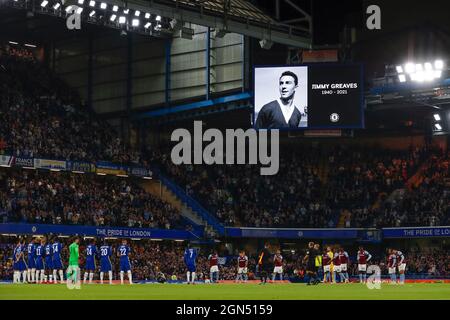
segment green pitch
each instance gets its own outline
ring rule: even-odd
[[[184,284],[159,284],[111,285],[107,284],[103,285],[95,284],[82,286],[80,290],[70,290],[64,285],[18,285],[6,284],[0,285],[0,300],[13,299],[37,299],[46,300],[53,299],[60,300],[69,299],[94,300],[125,299],[136,300],[140,299],[149,300],[193,300],[212,299],[216,300],[247,299],[255,300],[266,299],[280,299],[293,300],[316,299],[380,299],[384,300],[397,299],[441,299],[450,300],[450,284],[438,283],[409,284],[392,286],[387,284],[382,284],[380,289],[369,290],[364,284],[348,284],[307,286],[303,284],[268,284],[264,286],[256,284],[197,284],[193,286]]]

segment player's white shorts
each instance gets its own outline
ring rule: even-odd
[[[401,263],[403,264],[398,265],[398,270],[399,272],[403,271],[404,272],[406,268],[406,263]]]
[[[367,264],[358,264],[358,271],[362,272],[366,272],[367,268]]]
[[[277,266],[275,267],[274,268],[273,274],[274,273],[282,274],[283,272],[283,270],[281,266]]]
[[[341,268],[341,272],[347,272],[347,264],[341,264],[340,267]]]
[[[395,274],[396,272],[396,268],[394,267],[389,267],[388,269],[388,273],[391,274]]]
[[[323,267],[323,271],[326,272],[330,272],[330,265],[324,265]]]
[[[341,266],[340,265],[338,266],[335,265],[333,269],[334,272],[340,273],[341,271]]]
[[[246,274],[247,272],[247,268],[243,267],[245,268],[239,267],[238,270],[238,274]]]
[[[218,266],[216,265],[210,267],[210,272],[219,272]]]

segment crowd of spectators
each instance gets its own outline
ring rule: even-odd
[[[116,135],[108,124],[98,120],[93,112],[81,102],[78,96],[62,81],[56,77],[42,64],[33,59],[25,59],[20,56],[5,51],[0,56],[0,153],[26,157],[46,157],[54,159],[91,161],[106,160],[126,164],[145,164],[142,160],[139,153],[131,149]]]
[[[227,225],[237,225],[259,227],[335,227],[342,211],[350,212],[346,227],[368,227],[395,226],[397,222],[382,218],[384,206],[374,206],[378,202],[382,205],[393,190],[405,188],[407,182],[420,166],[433,152],[430,148],[413,148],[403,151],[393,151],[375,147],[369,147],[341,145],[321,147],[305,144],[300,144],[281,152],[279,173],[273,176],[261,176],[257,165],[178,165],[174,165],[168,156],[169,152],[154,152],[151,158],[152,164],[158,164],[161,170],[185,188],[186,192],[199,202]],[[319,177],[320,164],[328,174],[324,177]]]
[[[181,219],[179,212],[169,204],[152,195],[133,182],[133,180],[110,176],[96,176],[85,174],[75,174],[64,172],[50,172],[34,170],[15,170],[11,169],[0,169],[0,222],[18,222],[77,225],[138,227],[167,229],[184,228],[184,223]]]
[[[323,226],[333,226],[333,213],[329,206],[321,200],[321,191],[323,186],[314,167],[314,163],[322,149],[303,148],[299,146],[296,152],[288,152],[280,161],[280,168],[278,174],[273,176],[260,176],[258,165],[194,165],[185,165],[175,166],[167,155],[170,152],[153,154],[151,162],[158,165],[167,174],[184,187],[187,193],[197,200],[207,209],[214,214],[227,225],[236,225],[262,227],[277,227],[300,226],[316,227]]]
[[[397,227],[403,226],[407,227],[448,225],[450,222],[450,185],[449,154],[443,154],[436,151],[428,160],[425,164],[425,169],[419,173],[423,178],[421,182],[416,186],[412,185],[410,190],[406,185],[398,196],[381,202],[379,207],[366,210],[353,210],[352,223],[354,227],[384,227],[388,226]]]

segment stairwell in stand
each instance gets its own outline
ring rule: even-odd
[[[205,234],[211,237],[217,236],[215,232],[211,226],[182,201],[170,190],[159,180],[147,180],[141,184],[144,190],[168,203],[178,210],[182,216],[191,222],[196,225],[205,226]]]

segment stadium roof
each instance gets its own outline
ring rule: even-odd
[[[257,39],[270,41],[300,48],[311,48],[311,31],[312,25],[310,16],[300,8],[299,18],[303,18],[309,27],[294,26],[277,22],[257,7],[246,0],[130,0],[127,4],[128,8],[142,11],[149,10],[153,13],[169,18],[226,31],[246,35]],[[123,5],[123,2],[118,0],[104,0],[104,2],[115,5]]]
[[[268,15],[263,12],[258,8],[252,4],[245,0],[232,0],[229,2],[226,0],[164,0],[155,2],[171,2],[179,5],[181,4],[192,7],[203,7],[204,11],[209,11],[212,13],[217,13],[221,15],[226,13],[229,16],[236,18],[245,20],[249,19],[255,21],[263,23],[274,23],[275,21]],[[229,8],[225,7],[227,3],[229,3]]]

